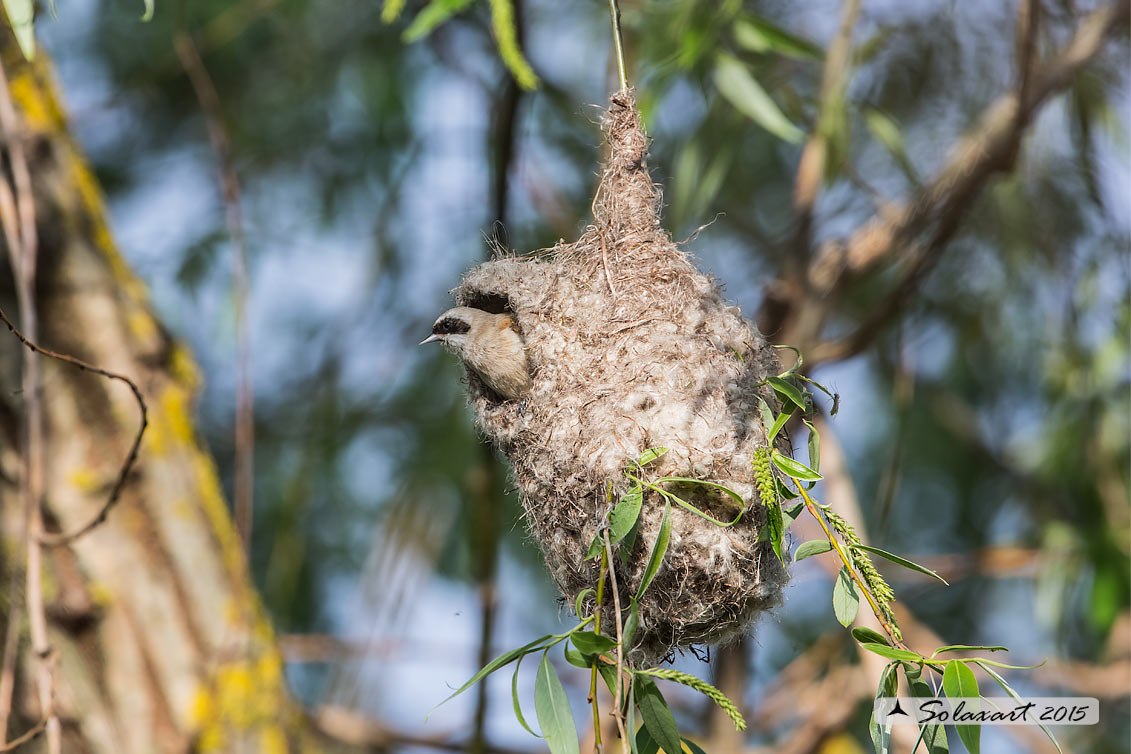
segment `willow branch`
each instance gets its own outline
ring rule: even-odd
[[[235,434],[235,475],[233,491],[233,505],[236,527],[241,537],[245,552],[249,552],[253,520],[254,470],[254,396],[251,378],[251,354],[246,312],[249,290],[248,256],[239,184],[233,163],[229,139],[223,123],[220,99],[192,37],[183,31],[174,34],[174,47],[199,103],[219,170],[219,179],[230,245],[237,355],[236,419]]]
[[[55,711],[54,658],[48,634],[42,584],[43,551],[36,541],[43,533],[42,501],[45,482],[44,420],[43,416],[41,366],[36,353],[24,355],[22,384],[26,406],[26,423],[23,478],[21,482],[26,538],[26,603],[32,649],[36,658],[35,677],[41,716],[46,722],[48,754],[61,754],[61,724]],[[35,290],[38,243],[33,188],[24,147],[25,130],[18,120],[11,97],[6,71],[0,63],[0,126],[3,130],[15,192],[16,226],[5,230],[22,323],[32,339],[37,338],[38,324]],[[5,211],[0,219],[8,226],[12,220],[10,211]],[[10,203],[10,193],[5,180],[5,204]],[[17,237],[17,246],[11,243]]]
[[[1131,12],[1125,0],[1119,0],[1090,14],[1080,23],[1070,43],[1044,63],[1037,63],[1034,36],[1035,19],[1027,21],[1021,37],[1021,61],[1016,84],[985,109],[974,129],[958,143],[948,163],[903,207],[876,214],[846,238],[825,242],[808,269],[804,287],[784,285],[779,293],[768,296],[759,319],[767,331],[782,332],[789,341],[801,346],[813,362],[844,359],[862,351],[874,340],[879,330],[911,300],[911,295],[949,242],[980,191],[994,173],[1011,170],[1023,133],[1043,105],[1051,98],[1068,87],[1078,73],[1098,55],[1106,39],[1125,30]],[[839,294],[849,282],[897,256],[904,264],[901,281],[875,311],[879,312],[847,336],[833,341],[819,341],[820,331]]]
[[[606,526],[602,531],[605,547],[605,556],[608,560],[608,571],[614,606],[616,634],[617,639],[616,670],[616,681],[614,685],[614,706],[613,713],[621,739],[623,752],[627,753],[630,749],[628,734],[626,730],[621,700],[624,692],[622,679],[624,668],[623,661],[626,648],[623,641],[623,634],[622,617],[612,549],[608,529]]]

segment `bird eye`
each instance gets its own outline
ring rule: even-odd
[[[438,335],[463,334],[470,330],[470,325],[464,320],[452,317],[448,317],[441,320],[436,323],[433,328],[433,334]]]

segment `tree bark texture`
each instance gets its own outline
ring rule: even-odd
[[[47,58],[41,53],[32,64],[23,60],[9,30],[2,31],[0,47],[33,176],[39,235],[37,301],[42,346],[129,376],[139,385],[149,409],[149,424],[136,465],[107,520],[70,545],[44,548],[43,591],[54,661],[55,708],[63,723],[63,751],[114,754],[199,751],[288,752],[340,748],[317,734],[288,693],[276,638],[253,586],[212,459],[194,431],[192,409],[200,378],[192,357],[157,321],[143,283],[133,274],[112,239],[100,188],[69,131]],[[42,390],[45,418],[46,481],[43,508],[48,530],[70,531],[92,518],[105,501],[139,425],[138,408],[127,386],[44,357]],[[0,330],[0,584],[23,571],[19,491],[23,401],[18,371],[28,352],[7,330]],[[42,717],[31,671],[34,660],[22,626],[9,741],[35,725]],[[16,310],[10,270],[0,262],[0,304],[11,318]],[[5,588],[0,607],[3,624],[27,595]],[[28,752],[43,749],[42,736],[21,747]]]

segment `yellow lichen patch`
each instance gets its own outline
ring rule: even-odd
[[[108,607],[114,602],[114,592],[105,582],[99,581],[92,581],[87,583],[87,590],[93,603],[99,607],[104,608]]]
[[[222,664],[197,691],[186,716],[191,732],[197,736],[199,752],[222,751],[234,740],[258,740],[260,752],[284,754],[288,751],[286,726],[302,724],[293,706],[282,673],[282,661],[276,649],[270,647],[257,657],[242,658]]]
[[[164,390],[150,412],[150,429],[146,436],[149,451],[158,456],[166,455],[177,448],[194,447],[194,434],[189,406],[190,402],[190,394],[178,385],[169,385]]]
[[[101,488],[103,481],[101,477],[91,468],[87,466],[77,466],[70,471],[67,475],[67,482],[79,490],[85,493],[92,493],[97,491]]]
[[[221,549],[223,562],[230,573],[241,583],[246,583],[246,564],[242,544],[237,534],[226,502],[223,495],[214,463],[209,456],[199,451],[194,451],[193,466],[200,503],[207,517]]]
[[[150,341],[158,336],[158,332],[157,327],[151,315],[147,311],[140,309],[132,309],[128,316],[127,321],[131,334],[137,339],[141,341]]]
[[[34,130],[55,133],[66,129],[65,119],[56,99],[51,91],[44,91],[29,65],[21,68],[10,81],[9,88],[14,103],[21,112],[29,127]]]
[[[125,290],[131,301],[139,305],[147,305],[148,295],[145,286],[134,274],[120,253],[110,233],[104,201],[97,181],[92,171],[79,154],[71,152],[69,161],[71,169],[70,182],[77,191],[82,210],[90,220],[93,229],[91,241],[107,260],[114,278],[121,288]]]
[[[287,754],[288,748],[286,735],[283,729],[280,725],[266,726],[260,731],[259,752],[262,754]]]
[[[200,378],[199,370],[188,348],[183,343],[177,342],[172,347],[167,366],[169,372],[175,380],[191,393],[199,388]]]

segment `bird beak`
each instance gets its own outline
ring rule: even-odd
[[[427,343],[441,340],[440,336],[436,335],[437,334],[432,334],[424,340],[417,345],[422,345]]]

